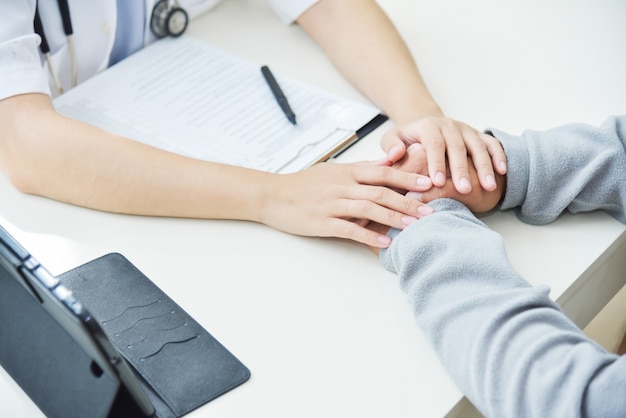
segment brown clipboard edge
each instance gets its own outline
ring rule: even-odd
[[[378,114],[372,119],[341,143],[332,149],[317,161],[314,164],[327,161],[331,158],[336,158],[365,136],[380,126],[390,118],[383,114]]]

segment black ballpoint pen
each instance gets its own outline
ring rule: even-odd
[[[296,117],[287,100],[282,90],[275,79],[272,73],[268,67],[264,65],[261,67],[261,71],[275,98],[287,118],[292,124],[296,125]]]

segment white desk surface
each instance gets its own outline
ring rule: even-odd
[[[253,375],[247,383],[191,413],[189,417],[437,417],[457,415],[464,398],[446,374],[413,321],[406,295],[400,291],[396,277],[383,269],[376,257],[359,244],[333,239],[315,239],[286,235],[261,225],[243,222],[148,218],[102,213],[18,193],[0,176],[0,222],[56,275],[110,251],[123,253],[249,367]],[[626,111],[626,28],[623,24],[626,6],[622,0],[591,2],[580,0],[529,1],[517,4],[492,0],[453,0],[410,2],[403,0],[380,0],[416,55],[427,84],[448,115],[481,128],[493,126],[516,134],[525,128],[541,129],[572,121],[599,123],[608,115]],[[522,224],[510,213],[497,213],[484,218],[489,225],[504,235],[512,263],[533,283],[548,283],[555,297],[578,324],[584,326],[625,281],[625,227],[602,213],[563,217],[549,226],[535,227]],[[263,0],[228,0],[192,23],[189,33],[215,45],[348,97],[362,98],[334,69],[299,27],[281,25]],[[17,418],[42,415],[4,371],[0,370],[0,415]],[[389,122],[341,157],[342,162],[380,157],[378,142]]]

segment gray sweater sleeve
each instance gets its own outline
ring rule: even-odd
[[[502,238],[490,230],[460,203],[446,198],[432,203],[436,212],[401,231],[393,230],[389,233],[393,238],[391,246],[380,254],[385,267],[399,276],[402,289],[407,292],[418,324],[429,339],[446,369],[464,394],[488,417],[626,417],[626,358],[608,353],[587,338],[550,299],[546,286],[532,287],[514,271],[507,258]]]
[[[495,130],[489,130],[502,143],[508,158],[507,190],[500,209],[515,209],[519,218],[526,223],[541,224],[552,222],[565,210],[575,213],[602,209],[621,222],[626,223],[624,212],[626,204],[626,115],[609,118],[599,127],[582,124],[571,124],[545,131],[526,131],[520,136],[514,136]]]

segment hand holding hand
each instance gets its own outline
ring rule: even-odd
[[[480,132],[466,124],[446,117],[433,116],[420,119],[395,128],[386,133],[381,140],[381,146],[387,154],[389,160],[395,163],[401,160],[406,154],[407,149],[411,144],[420,143],[425,147],[428,163],[428,173],[435,186],[444,186],[448,178],[452,178],[455,189],[462,194],[470,193],[475,187],[480,187],[486,191],[493,191],[497,189],[496,175],[506,175],[506,156],[499,141],[491,136]],[[478,182],[473,182],[470,178],[470,167],[475,168]],[[448,160],[449,170],[445,167]]]
[[[506,185],[506,177],[496,173],[494,180],[497,186],[492,190],[486,190],[480,186],[477,170],[474,166],[473,162],[470,158],[466,157],[468,170],[468,179],[472,186],[470,193],[460,193],[449,176],[443,186],[435,187],[423,192],[408,192],[405,196],[414,198],[422,202],[427,203],[439,198],[452,198],[459,201],[467,206],[472,212],[477,213],[487,212],[495,207],[503,196]],[[428,171],[428,165],[427,152],[424,146],[420,144],[414,144],[408,147],[405,157],[393,165],[393,167],[405,171],[422,174]]]
[[[368,221],[373,221],[391,227],[402,229],[419,218],[432,213],[432,209],[422,202],[405,196],[395,190],[423,192],[431,188],[432,184],[428,177],[406,172],[377,163],[361,164],[348,164],[320,163],[306,170],[290,174],[276,175],[276,180],[267,185],[262,202],[260,221],[274,228],[298,235],[347,238],[374,247],[387,247],[391,242],[387,236],[365,228]]]
[[[479,183],[477,171],[471,159],[467,158],[469,180],[473,186],[471,192],[467,194],[459,193],[449,176],[442,187],[433,187],[423,192],[409,192],[405,195],[425,203],[441,198],[453,198],[463,203],[474,213],[486,212],[493,209],[504,195],[506,184],[506,177],[499,174],[495,175],[496,188],[492,191],[484,190]],[[403,158],[392,166],[404,171],[422,174],[428,174],[428,162],[426,150],[423,145],[416,143],[408,147]],[[391,227],[377,222],[370,222],[364,225],[373,233],[386,235]],[[379,246],[367,245],[377,256],[380,250]]]

